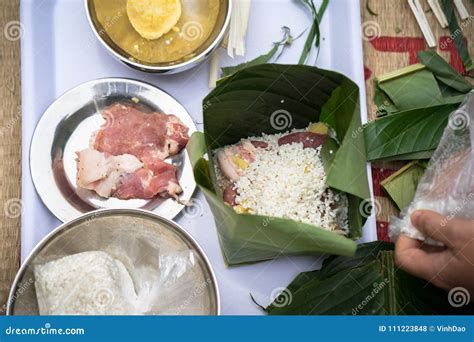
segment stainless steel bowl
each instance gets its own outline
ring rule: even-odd
[[[221,312],[218,287],[214,273],[208,259],[196,241],[183,229],[173,222],[146,211],[134,209],[107,209],[92,212],[58,227],[43,239],[35,248],[22,265],[15,279],[10,292],[7,307],[7,315],[39,315],[35,286],[34,267],[65,256],[88,251],[104,251],[122,262],[132,277],[135,287],[139,288],[139,279],[155,280],[160,278],[164,272],[158,266],[163,257],[192,253],[192,266],[188,266],[185,273],[176,279],[167,297],[175,295],[177,297],[164,306],[163,296],[158,295],[152,303],[152,309],[146,314],[217,315]],[[186,283],[187,289],[190,283],[195,290],[179,292],[180,281]]]
[[[93,0],[84,0],[87,15],[89,23],[94,33],[97,38],[111,55],[133,69],[139,70],[144,72],[162,74],[172,74],[185,71],[194,67],[206,60],[220,45],[225,36],[230,20],[232,8],[232,0],[220,0],[220,9],[216,24],[208,39],[193,53],[193,57],[171,62],[153,64],[136,61],[127,54],[109,38],[105,30],[98,22],[94,13],[93,6]]]

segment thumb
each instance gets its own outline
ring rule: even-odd
[[[452,222],[453,221],[435,212],[428,210],[416,210],[411,216],[411,223],[421,232],[427,236],[444,244],[449,247],[452,247],[457,244],[460,235],[458,231],[460,227]]]

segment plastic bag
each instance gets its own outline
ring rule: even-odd
[[[446,217],[442,224],[446,225],[452,218],[474,219],[474,150],[471,146],[474,146],[474,90],[467,96],[462,105],[450,115],[448,123],[438,147],[430,161],[426,171],[419,183],[412,203],[402,211],[401,219],[392,217],[389,230],[390,239],[394,240],[401,233],[413,238],[424,241],[428,244],[437,245],[442,245],[441,243],[425,236],[412,225],[410,217],[413,212],[420,209],[432,210]]]

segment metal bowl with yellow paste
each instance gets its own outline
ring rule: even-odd
[[[91,0],[92,8],[96,20],[102,28],[99,32],[100,36],[107,35],[109,39],[127,54],[130,60],[151,64],[168,63],[194,57],[195,52],[211,35],[217,23],[221,0]]]

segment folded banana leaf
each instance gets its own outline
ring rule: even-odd
[[[366,157],[359,110],[359,91],[357,85],[341,74],[308,66],[267,64],[247,68],[222,81],[204,100],[204,133],[196,133],[192,136],[187,148],[193,165],[196,182],[205,195],[213,213],[224,258],[229,265],[268,260],[284,254],[307,255],[326,253],[341,255],[353,255],[356,249],[355,239],[360,238],[367,214],[359,209],[364,200],[370,198],[366,168]],[[287,219],[247,214],[239,214],[224,203],[221,189],[217,185],[212,153],[214,149],[239,142],[240,138],[279,133],[296,128],[306,128],[310,122],[323,122],[335,130],[336,139],[328,139],[321,151],[327,177],[327,185],[333,189],[347,194],[349,201],[349,216],[350,234],[349,238],[306,224]],[[286,117],[285,127],[278,127],[272,120],[273,113],[284,113]]]
[[[416,54],[421,64],[415,64],[387,74],[377,77],[375,81],[375,90],[374,101],[377,106],[379,116],[386,114],[392,114],[397,112],[446,104],[460,104],[464,98],[466,94],[472,90],[472,85],[460,74],[455,70],[439,55],[433,51],[420,51]]]
[[[417,161],[413,161],[402,168],[387,178],[383,180],[380,184],[382,188],[395,203],[399,210],[402,210],[410,204],[414,197],[418,184],[426,169],[426,167]]]
[[[446,86],[452,88],[456,91],[460,93],[465,94],[471,91],[473,87],[470,83],[449,64],[438,54],[434,51],[429,50],[427,51],[419,51],[417,54],[418,60],[430,70],[438,80]]]
[[[433,73],[427,69],[423,68],[409,73],[403,76],[399,76],[383,81],[378,81],[378,86],[391,100],[397,108],[401,111],[414,108],[421,108],[436,105],[444,104],[444,99]]]
[[[264,310],[270,315],[429,315],[468,314],[473,312],[473,305],[456,308],[449,304],[448,293],[399,269],[394,265],[393,244],[382,242],[373,242],[360,245],[354,257],[332,256],[324,261],[321,270],[307,272],[299,274],[287,288]]]

